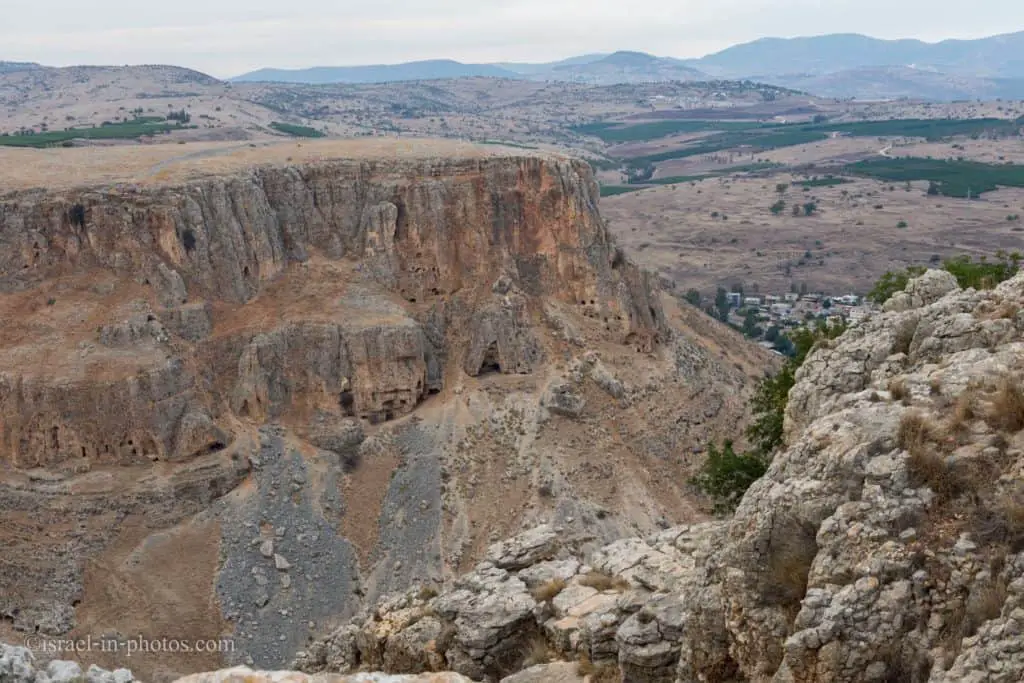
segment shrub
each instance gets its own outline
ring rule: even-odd
[[[925,268],[918,266],[912,266],[901,272],[888,271],[882,276],[867,295],[868,299],[876,303],[881,304],[888,300],[896,293],[904,290],[911,278],[917,277],[925,272]]]
[[[769,208],[772,214],[777,216],[781,214],[785,210],[786,206],[786,202],[782,200],[778,200]]]
[[[933,429],[931,424],[925,416],[919,411],[908,411],[902,416],[897,434],[897,443],[899,447],[912,455],[925,451],[927,444],[931,438]]]
[[[436,588],[429,586],[421,587],[417,594],[417,598],[423,601],[427,601],[437,597],[438,596],[438,592]]]
[[[993,426],[1011,432],[1018,432],[1024,429],[1024,391],[1022,391],[1018,380],[1004,379],[1000,384],[992,400],[990,413],[987,420]]]
[[[549,602],[565,589],[566,583],[562,578],[556,578],[535,587],[532,592],[532,596],[536,602]]]
[[[624,591],[629,588],[629,582],[622,577],[615,577],[606,573],[594,571],[587,574],[580,578],[579,585],[590,587],[600,591],[614,590],[619,591]]]
[[[943,261],[943,269],[954,275],[960,288],[990,289],[1015,275],[1019,270],[1022,255],[1017,252],[1008,253],[1000,250],[996,252],[994,261],[984,257],[975,263],[967,254]],[[917,277],[925,272],[926,268],[919,266],[912,266],[903,271],[889,271],[883,275],[868,294],[868,299],[881,305],[898,292],[904,289],[911,278]]]
[[[758,454],[738,454],[733,450],[733,442],[726,440],[720,450],[713,444],[709,444],[707,460],[702,470],[693,480],[694,485],[714,499],[716,511],[724,511],[734,509],[750,485],[766,473],[768,462]]]
[[[908,223],[904,220],[900,220],[897,224],[896,228],[900,229],[904,229],[908,227]]]
[[[910,393],[906,386],[906,381],[902,378],[897,378],[890,381],[888,385],[888,390],[893,400],[904,402],[905,405],[909,404]]]
[[[522,657],[521,662],[517,668],[522,669],[528,668],[536,665],[550,663],[554,658],[553,654],[549,645],[545,638],[539,634],[536,635],[523,644],[521,653]]]
[[[577,666],[577,674],[593,683],[618,683],[621,679],[621,673],[616,662],[604,662],[596,663],[592,662],[586,654],[581,654]]]

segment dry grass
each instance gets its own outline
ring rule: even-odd
[[[137,145],[36,150],[30,149],[0,148],[0,185],[7,189],[42,187],[53,189],[121,183],[146,183],[159,184],[183,181],[195,177],[233,173],[255,165],[289,163],[311,163],[326,159],[420,159],[437,157],[480,158],[511,153],[508,148],[486,146],[448,140],[419,139],[411,141],[388,138],[362,138],[357,140],[307,140],[303,142],[274,140],[257,143],[193,143],[185,145]],[[527,150],[517,150],[519,156],[535,154]]]
[[[621,592],[626,590],[630,587],[629,581],[622,577],[615,577],[606,573],[594,571],[584,576],[579,580],[580,585],[591,587],[597,590],[602,591],[614,590]]]
[[[566,582],[560,578],[556,578],[536,586],[532,591],[532,596],[535,601],[542,603],[549,602],[561,592],[566,586]]]
[[[900,448],[908,452],[912,457],[923,452],[928,444],[934,437],[935,427],[924,414],[918,411],[908,411],[902,416],[897,434],[897,443]]]
[[[1024,549],[1024,490],[1014,494],[1006,493],[997,498],[994,503],[976,510],[971,519],[970,532],[975,539],[987,545],[1006,545],[1014,554]]]
[[[1020,207],[1024,198],[1024,188],[1007,189],[984,195],[992,202],[980,214],[975,202],[965,199],[927,197],[923,187],[911,192],[886,192],[880,182],[861,180],[831,188],[815,188],[820,212],[811,217],[772,216],[768,209],[776,199],[775,183],[797,180],[784,173],[768,178],[737,178],[724,185],[712,180],[663,187],[601,199],[601,210],[621,244],[638,263],[672,278],[681,292],[693,287],[713,298],[717,282],[743,282],[748,289],[756,282],[762,293],[788,292],[792,281],[806,282],[811,291],[867,291],[888,270],[904,269],[907,262],[927,262],[933,254],[945,259],[958,253],[991,254],[1001,248],[1010,251],[1019,248],[1019,235],[1006,228],[992,231],[991,225],[1007,226],[1005,203]],[[908,244],[908,231],[892,229],[907,214],[915,217],[908,229],[914,243]],[[728,207],[729,221],[709,217],[710,212]],[[883,193],[884,211],[871,208]],[[860,219],[864,224],[851,234],[849,227]],[[638,245],[646,241],[651,247],[639,252]],[[689,175],[682,167],[671,175]],[[796,199],[788,195],[785,199],[791,206]],[[800,257],[810,250],[812,258]]]
[[[893,378],[888,385],[888,390],[893,400],[902,402],[905,406],[910,404],[911,394],[903,378]]]
[[[423,601],[427,601],[437,597],[439,593],[436,588],[429,586],[421,587],[417,594],[417,598]]]
[[[956,433],[965,431],[969,425],[976,417],[975,408],[977,398],[974,390],[969,389],[961,394],[957,399],[950,417],[949,423],[950,431]]]
[[[623,679],[617,663],[607,662],[593,663],[586,654],[581,654],[577,666],[577,674],[592,683],[618,683]]]
[[[1007,598],[1007,587],[1003,581],[997,580],[984,585],[977,591],[973,591],[967,600],[966,617],[967,637],[975,634],[982,624],[992,619],[999,617]]]
[[[525,669],[540,664],[545,664],[551,662],[555,657],[547,640],[538,633],[536,636],[528,640],[524,646],[522,655],[522,659],[520,667]]]
[[[990,411],[985,420],[992,426],[1010,432],[1018,432],[1024,429],[1024,392],[1021,388],[1019,378],[1007,379],[1001,382],[991,401]]]
[[[942,385],[941,380],[937,377],[932,377],[929,382],[929,390],[931,395],[936,396],[940,396],[942,393]]]

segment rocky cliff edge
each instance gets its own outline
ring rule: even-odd
[[[547,526],[492,546],[484,562],[440,592],[422,587],[390,598],[304,649],[295,666],[309,672],[372,669],[413,672],[451,669],[477,680],[543,680],[546,661],[578,662],[569,680],[619,680],[631,682],[720,683],[739,681],[788,683],[921,682],[1012,683],[1024,677],[1024,281],[1021,274],[992,291],[960,290],[950,273],[930,270],[877,314],[811,353],[790,396],[786,425],[789,446],[777,455],[766,476],[750,488],[732,519],[680,527],[582,552],[570,530]]]
[[[434,145],[379,143],[371,159],[343,153],[336,143],[290,145],[269,164],[256,163],[263,151],[246,149],[240,161],[180,147],[180,161],[136,182],[119,169],[116,183],[84,182],[78,190],[56,178],[53,191],[18,189],[0,197],[0,552],[0,637],[16,643],[21,633],[199,638],[231,634],[237,647],[229,656],[149,654],[133,658],[134,673],[150,681],[239,663],[279,669],[316,633],[348,619],[367,602],[414,584],[434,584],[473,567],[490,543],[546,521],[591,535],[590,545],[702,518],[683,487],[706,443],[733,435],[743,426],[745,396],[770,359],[736,335],[667,296],[614,246],[597,211],[598,193],[588,166],[568,159],[504,150],[433,156]],[[52,150],[72,173],[96,155],[139,166],[145,150]],[[94,663],[114,669],[124,663],[101,653]]]

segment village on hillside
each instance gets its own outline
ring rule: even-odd
[[[762,346],[782,355],[791,355],[793,346],[786,332],[810,325],[851,325],[862,320],[874,311],[879,310],[879,306],[865,298],[855,294],[835,295],[824,293],[809,293],[789,292],[781,294],[751,294],[719,288],[715,302],[705,309],[709,314],[722,320]]]

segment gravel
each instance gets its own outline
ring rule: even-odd
[[[260,669],[284,669],[322,619],[348,617],[360,607],[354,592],[360,583],[355,552],[349,542],[338,535],[336,520],[325,520],[311,503],[313,492],[305,460],[297,453],[287,449],[274,426],[262,428],[260,450],[252,464],[257,491],[243,506],[220,503],[223,568],[218,577],[217,592],[224,616],[235,624],[235,651],[229,658],[234,665],[252,661]],[[328,486],[336,510],[343,506],[334,478],[329,477]],[[338,468],[336,455],[321,451],[324,461]]]

